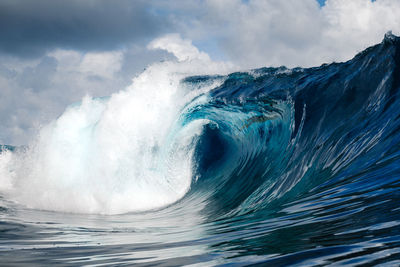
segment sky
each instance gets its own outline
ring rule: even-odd
[[[185,60],[185,55],[195,49],[215,61],[223,61],[243,70],[266,66],[309,67],[332,62],[346,61],[367,47],[380,42],[386,32],[391,30],[396,35],[400,35],[400,0],[394,0],[233,0],[116,0],[112,1],[104,0],[37,0],[33,1],[19,0],[0,0],[0,144],[21,145],[28,144],[42,126],[61,115],[67,106],[82,99],[86,95],[97,97],[110,95],[128,86],[134,77],[152,63],[167,60]],[[162,40],[163,46],[153,47],[154,40]]]

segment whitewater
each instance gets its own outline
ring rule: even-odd
[[[174,54],[176,59],[151,65],[133,80],[129,87],[110,96],[98,98],[87,96],[80,102],[70,105],[60,117],[41,128],[38,136],[29,145],[17,147],[2,145],[0,152],[0,260],[7,265],[16,266],[28,263],[35,265],[153,265],[169,266],[190,265],[272,265],[400,265],[400,145],[400,38],[388,33],[382,42],[363,51],[347,62],[326,64],[312,68],[263,68],[240,72],[230,63],[214,62],[207,55],[176,36],[158,39],[149,44],[150,49],[164,49]],[[175,46],[171,38],[182,44]]]

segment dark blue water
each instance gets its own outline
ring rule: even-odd
[[[216,80],[223,80],[222,84],[208,92],[208,102],[194,99],[185,106],[177,121],[183,127],[197,120],[207,121],[194,144],[194,170],[190,189],[182,199],[163,208],[144,212],[116,215],[76,214],[31,209],[8,199],[5,193],[0,199],[0,265],[20,266],[26,264],[47,266],[51,264],[105,266],[116,265],[161,266],[194,265],[204,266],[219,265],[267,265],[271,266],[294,265],[320,266],[325,265],[400,266],[400,39],[387,33],[383,42],[367,49],[346,63],[335,63],[307,69],[265,68],[222,76],[195,76],[181,80],[184,86],[202,87]],[[5,151],[13,147],[1,147]]]

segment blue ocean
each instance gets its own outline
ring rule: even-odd
[[[42,128],[37,138],[27,146],[1,146],[0,163],[0,265],[5,266],[183,266],[399,266],[400,260],[400,38],[388,33],[382,42],[361,52],[348,62],[327,64],[312,68],[264,68],[228,74],[183,75],[185,69],[164,61],[151,67],[135,79],[132,86],[111,96],[99,98],[85,97],[82,102],[71,105],[59,118]]]

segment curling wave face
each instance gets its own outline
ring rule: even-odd
[[[349,258],[362,263],[385,263],[399,258],[400,230],[399,194],[400,160],[400,99],[400,39],[388,33],[382,43],[367,49],[348,62],[307,69],[266,68],[226,75],[184,77],[181,71],[165,71],[165,63],[150,68],[135,80],[131,87],[108,98],[98,99],[85,98],[81,103],[72,106],[58,119],[43,129],[37,141],[31,147],[16,149],[4,148],[1,157],[2,186],[5,197],[33,208],[70,212],[111,214],[144,211],[149,212],[131,215],[136,223],[155,224],[163,222],[177,228],[153,236],[157,241],[162,235],[176,237],[179,241],[169,245],[180,253],[190,242],[200,247],[183,264],[206,262],[216,264],[229,262],[275,264],[305,263],[313,258],[315,263],[350,263]],[[222,254],[222,259],[217,256],[208,258],[202,256],[211,251]],[[363,257],[370,252],[379,253],[372,257]]]
[[[201,88],[184,88],[179,84],[182,74],[177,73],[183,64],[168,62],[154,65],[134,80],[130,87],[110,97],[94,99],[86,96],[82,102],[70,106],[59,118],[42,129],[38,138],[30,147],[2,156],[10,159],[3,161],[3,174],[11,185],[7,193],[13,200],[32,208],[69,212],[110,214],[155,209],[168,205],[183,197],[190,187],[192,179],[194,146],[204,123],[200,120],[184,125],[179,120],[180,113],[185,112],[184,105],[198,94],[208,90],[217,84],[212,83]]]

